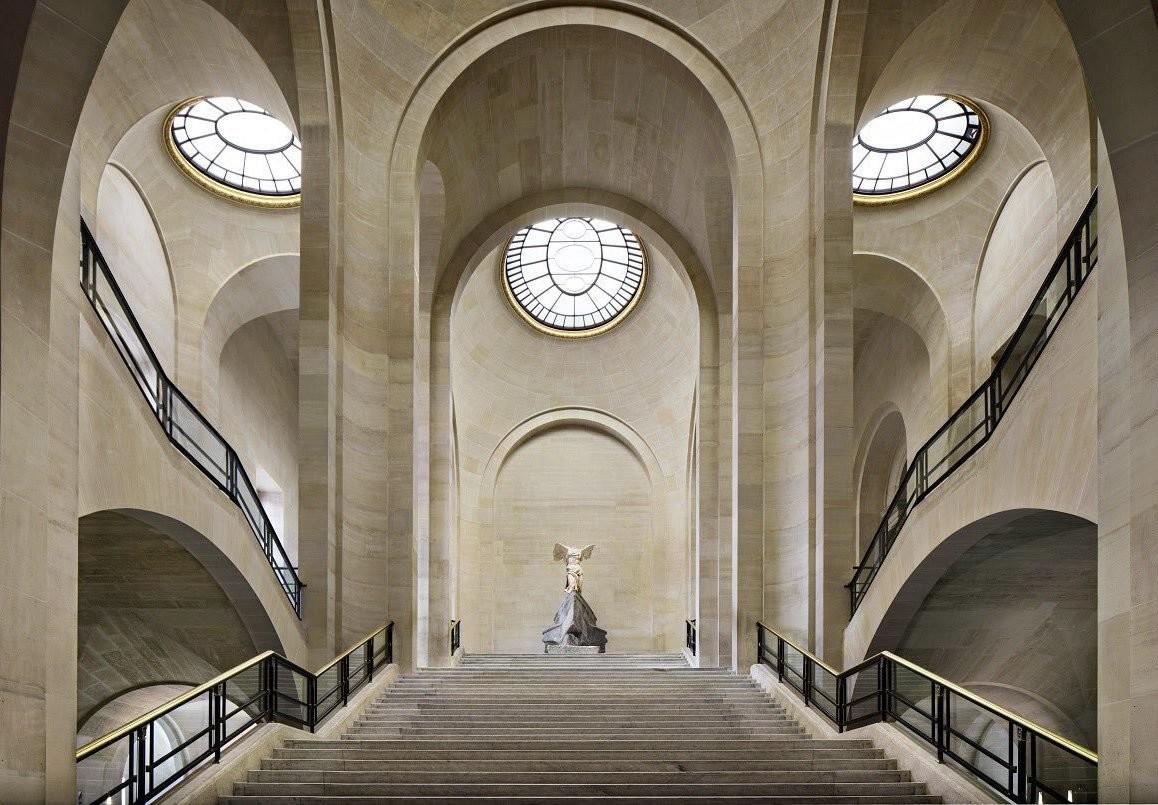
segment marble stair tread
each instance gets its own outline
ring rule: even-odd
[[[248,782],[259,783],[326,782],[355,783],[436,783],[443,784],[459,782],[482,783],[626,783],[637,784],[714,783],[830,783],[873,782],[888,783],[911,782],[908,772],[895,770],[829,770],[773,771],[758,770],[662,771],[617,770],[543,771],[536,772],[502,770],[470,771],[450,769],[414,771],[363,771],[318,769],[284,770],[261,769],[248,772]]]
[[[268,796],[287,793],[287,789],[299,795],[376,796],[451,796],[467,794],[475,796],[518,798],[528,796],[618,796],[643,794],[669,797],[735,793],[764,796],[849,796],[862,792],[882,796],[903,796],[925,793],[923,785],[915,783],[844,783],[822,782],[794,783],[614,783],[484,783],[467,782],[445,783],[365,783],[307,782],[273,783],[240,782],[235,785],[235,794]]]
[[[885,759],[854,758],[793,760],[707,759],[601,760],[547,759],[496,759],[429,758],[410,760],[366,760],[335,758],[296,757],[273,757],[262,760],[262,770],[313,770],[323,767],[328,770],[388,772],[401,771],[452,771],[465,773],[499,771],[522,772],[568,772],[661,771],[678,772],[743,771],[796,772],[819,771],[888,771],[897,769],[896,761]]]
[[[516,798],[508,796],[494,797],[471,794],[455,796],[349,796],[341,798],[342,805],[372,805],[376,803],[420,801],[432,805],[441,803],[484,802],[502,803],[516,800],[527,805],[598,805],[609,801],[621,803],[709,803],[713,805],[749,805],[753,803],[764,805],[881,805],[933,804],[943,802],[939,796],[924,794],[875,796],[867,792],[856,795],[830,796],[804,796],[732,795],[720,796],[709,794],[681,797],[640,795],[583,797],[569,796],[541,796],[531,795]],[[315,803],[331,803],[337,801],[334,797],[323,795],[235,795],[219,798],[220,805],[248,805],[255,802],[264,805],[311,805]]]

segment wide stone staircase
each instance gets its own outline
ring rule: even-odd
[[[679,655],[605,655],[599,656],[467,655],[458,668],[422,670],[399,679],[368,708],[340,740],[293,739],[267,759],[222,803],[274,803],[503,800],[574,803],[612,798],[623,800],[802,803],[910,803],[941,802],[865,740],[818,740],[809,735],[750,680],[727,671],[691,669]]]

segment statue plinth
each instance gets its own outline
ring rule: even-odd
[[[588,646],[568,645],[544,644],[544,653],[551,655],[597,655],[605,653],[605,646]]]
[[[605,653],[607,638],[606,631],[596,626],[596,615],[579,592],[575,590],[567,590],[561,604],[555,615],[553,625],[542,632],[545,653]],[[575,648],[584,648],[584,651],[569,651]]]

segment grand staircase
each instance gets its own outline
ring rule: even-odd
[[[749,680],[725,671],[692,669],[677,655],[609,655],[588,657],[468,655],[458,668],[423,670],[402,678],[384,692],[340,740],[292,740],[248,776],[223,803],[278,803],[496,800],[575,803],[611,798],[673,802],[912,803],[941,802],[865,740],[817,740]]]

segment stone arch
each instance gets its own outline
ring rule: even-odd
[[[1009,188],[996,211],[978,263],[973,286],[972,327],[973,364],[975,381],[980,383],[992,370],[996,357],[1011,337],[1052,266],[1057,253],[1058,233],[1054,181],[1048,163],[1043,160],[1030,163],[1017,177]]]
[[[429,534],[429,561],[456,568],[458,560],[448,543],[456,540],[457,527],[448,503],[449,491],[442,480],[452,473],[449,453],[437,445],[455,445],[450,432],[456,425],[450,375],[450,318],[467,278],[482,268],[485,258],[518,228],[546,216],[584,215],[614,219],[638,232],[648,249],[659,251],[673,268],[699,311],[699,377],[695,390],[700,420],[696,433],[700,461],[711,468],[697,475],[700,535],[704,552],[715,551],[728,526],[718,521],[719,473],[727,474],[723,456],[730,452],[726,439],[719,445],[719,407],[726,404],[727,391],[720,386],[721,365],[730,363],[729,334],[717,313],[717,300],[708,275],[687,243],[670,223],[642,204],[609,192],[577,188],[549,191],[521,199],[488,217],[446,257],[437,290],[419,293],[419,301],[429,299],[429,309],[419,308],[419,322],[429,321],[429,354],[416,357],[416,366],[429,366],[426,378],[418,374],[419,386],[431,389],[426,401],[416,389],[418,419],[414,430],[417,443],[430,445],[430,476],[416,472],[416,503],[422,513],[429,511],[428,519],[416,516],[416,528]],[[440,603],[439,583],[433,572],[426,601],[421,596],[418,609],[419,635],[427,634],[433,653],[444,643],[441,624],[458,605]],[[699,608],[709,610],[709,618],[719,618],[716,600],[705,594]],[[436,662],[437,652],[428,658],[420,644],[417,652],[420,662]]]
[[[206,310],[201,328],[201,368],[205,411],[217,411],[218,377],[222,351],[232,335],[250,322],[271,314],[299,309],[299,271],[300,259],[298,253],[280,253],[260,258],[239,268],[222,283],[213,294]]]
[[[908,460],[908,434],[903,416],[894,404],[887,403],[878,410],[870,422],[858,451],[855,465],[857,520],[857,536],[853,558],[854,563],[858,561],[872,538],[903,476]]]
[[[235,612],[253,646],[263,650],[271,649],[284,654],[286,645],[269,615],[258,591],[234,561],[208,537],[189,525],[174,517],[157,511],[125,507],[84,511],[80,518],[80,523],[91,523],[95,529],[124,528],[127,533],[138,534],[158,542],[167,540],[189,555],[204,571],[203,583],[215,585]],[[94,534],[102,532],[94,529]]]
[[[931,435],[949,413],[954,396],[951,386],[952,366],[955,360],[960,360],[957,334],[951,334],[944,304],[936,289],[926,278],[896,257],[875,252],[856,251],[853,255],[853,307],[854,321],[859,310],[891,318],[904,325],[919,337],[928,355],[929,373],[929,406],[920,419],[909,423],[911,433],[919,438]]]
[[[872,650],[886,646],[911,660],[1081,745],[1096,747],[1097,525],[1084,518],[1050,509],[1021,509],[996,512],[958,529],[915,568],[881,624]],[[976,737],[988,727],[991,719],[984,717],[961,724]]]
[[[547,627],[555,604],[555,575],[549,571],[549,555],[522,556],[517,546],[530,540],[540,551],[549,549],[551,540],[567,541],[579,538],[578,534],[525,533],[518,525],[525,516],[499,502],[513,494],[528,507],[536,506],[534,496],[526,497],[524,480],[503,481],[506,472],[526,473],[526,468],[518,469],[524,459],[534,461],[534,451],[564,444],[587,445],[602,457],[596,472],[619,491],[614,501],[599,496],[582,505],[586,517],[623,516],[623,525],[607,523],[610,542],[603,542],[603,572],[621,572],[620,584],[594,586],[587,594],[603,624],[612,626],[610,650],[624,650],[655,648],[654,640],[677,637],[687,591],[669,583],[687,571],[685,562],[667,563],[671,546],[664,543],[666,496],[674,491],[667,488],[659,461],[643,436],[621,419],[605,411],[583,407],[560,407],[530,416],[509,431],[492,452],[483,471],[474,504],[463,511],[463,518],[477,522],[478,546],[468,546],[464,564],[477,572],[464,572],[459,583],[476,623],[465,626],[469,638],[492,650],[535,650],[536,630]],[[539,608],[516,619],[529,633],[512,635],[502,613],[508,609],[501,596],[508,585],[491,582],[492,573],[478,572],[492,566],[518,579],[517,588],[525,591],[529,607],[533,598]],[[551,510],[566,505],[574,493],[564,487],[560,501],[539,503]],[[594,480],[595,465],[579,464],[578,476]],[[623,584],[621,568],[640,565],[626,576],[638,582]],[[614,607],[598,607],[599,600],[616,602]],[[545,621],[535,630],[535,616]],[[631,544],[622,542],[630,534]]]

